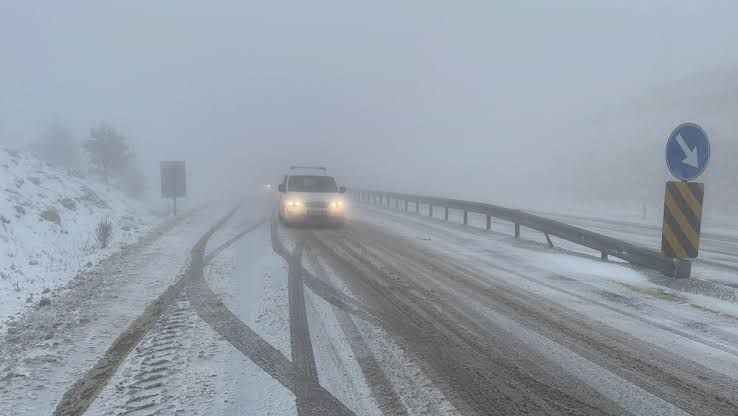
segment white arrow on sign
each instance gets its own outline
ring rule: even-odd
[[[699,155],[697,147],[694,149],[690,149],[681,134],[678,134],[676,139],[681,148],[682,152],[684,153],[685,157],[682,162],[697,169],[700,167],[699,162]]]

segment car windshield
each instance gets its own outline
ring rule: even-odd
[[[333,192],[337,192],[337,186],[334,178],[327,176],[289,176],[288,190],[292,192],[323,192],[328,193]]]

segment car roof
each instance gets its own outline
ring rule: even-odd
[[[330,176],[327,172],[327,168],[318,166],[312,167],[314,166],[292,166],[286,175],[288,176],[306,175],[313,176]]]

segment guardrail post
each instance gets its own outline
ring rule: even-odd
[[[416,204],[415,209],[416,207],[416,213],[419,213],[420,211],[420,201],[418,200],[416,200]]]
[[[604,251],[602,251],[601,254],[601,260],[604,261],[608,261],[608,257],[609,257],[607,253]]]
[[[431,204],[429,204],[429,216],[432,217],[433,217],[433,205]]]
[[[463,224],[466,225],[468,224],[468,211],[464,210],[463,213]]]
[[[408,206],[409,204],[407,199],[405,199],[404,202],[404,211],[407,212],[409,211]]]
[[[554,246],[549,234],[548,233],[544,233],[548,244],[550,248],[553,248]]]
[[[445,221],[448,221],[449,219],[449,209],[448,207],[444,207],[445,209],[444,217]]]
[[[515,223],[515,238],[518,239],[520,238],[521,233],[520,228],[520,224]]]
[[[486,230],[491,230],[491,215],[488,214],[486,217]]]

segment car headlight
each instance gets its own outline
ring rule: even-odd
[[[343,201],[339,200],[335,200],[335,201],[330,202],[329,207],[332,209],[339,209],[343,208]]]
[[[303,204],[302,201],[298,200],[290,200],[286,202],[286,205],[291,208],[302,207]]]

